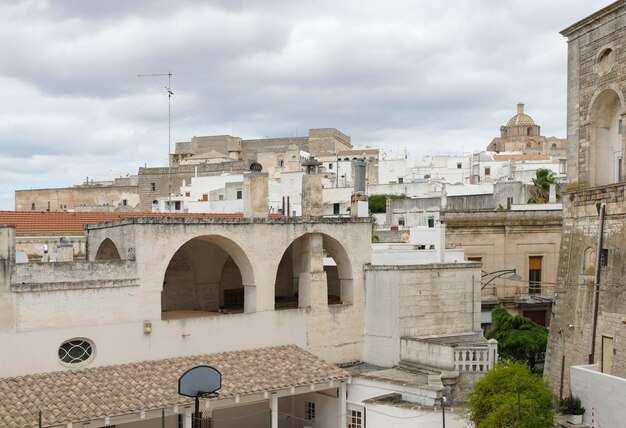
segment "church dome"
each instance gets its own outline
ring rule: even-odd
[[[507,123],[506,127],[517,126],[535,125],[534,120],[528,115],[524,113],[524,104],[520,103],[517,106],[517,114],[510,119]]]

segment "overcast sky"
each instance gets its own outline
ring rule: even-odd
[[[167,102],[164,77],[137,77],[137,73],[172,73],[172,141],[187,141],[195,135],[233,134],[245,138],[306,135],[309,128],[334,127],[351,136],[354,146],[377,145],[387,152],[403,153],[405,148],[414,158],[429,154],[469,152],[484,149],[515,111],[517,101],[525,102],[527,111],[542,128],[543,135],[565,137],[566,97],[566,41],[558,31],[610,3],[606,0],[386,0],[301,0],[134,1],[126,0],[2,1],[0,10],[0,209],[13,209],[15,189],[68,186],[82,182],[86,176],[137,173],[137,167],[165,165],[168,151]]]

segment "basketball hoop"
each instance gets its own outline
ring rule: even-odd
[[[212,399],[218,396],[218,394],[214,392],[215,393],[204,394],[199,397],[200,401],[201,414],[203,419],[212,418],[213,408],[213,403]]]
[[[221,387],[221,373],[213,367],[202,365],[191,368],[181,375],[178,382],[178,394],[195,398],[194,428],[200,428],[200,402],[202,399],[202,419],[206,419],[211,418],[212,414],[213,406],[211,399],[218,396],[217,392]]]

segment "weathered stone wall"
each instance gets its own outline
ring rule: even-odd
[[[602,268],[598,310],[599,314],[595,348],[595,362],[601,362],[601,337],[612,337],[614,349],[612,374],[626,378],[626,328],[622,322],[626,317],[626,284],[624,284],[626,252],[626,209],[624,202],[625,184],[574,192],[565,195],[562,245],[559,265],[557,294],[548,347],[548,356],[545,367],[545,375],[556,391],[560,390],[560,376],[563,355],[565,358],[565,376],[563,388],[565,396],[569,391],[569,366],[588,364],[591,351],[592,334],[595,258],[599,228],[599,218],[596,203],[605,203],[604,248],[609,250],[606,266]]]
[[[95,185],[84,185],[67,188],[49,189],[15,190],[15,209],[18,211],[32,211],[32,204],[35,204],[35,211],[60,211],[68,209],[72,209],[77,206],[91,206],[94,210],[100,206],[109,207],[113,210],[123,207],[128,207],[128,209],[134,209],[138,207],[139,203],[138,189],[136,185],[122,186]],[[126,205],[122,202],[126,199]]]

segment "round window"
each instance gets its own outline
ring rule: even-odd
[[[59,348],[58,353],[59,360],[63,363],[69,365],[74,365],[88,362],[94,357],[94,345],[90,340],[82,338],[76,338],[63,342]]]
[[[609,73],[613,68],[615,61],[615,52],[610,47],[606,47],[608,48],[601,49],[596,59],[595,70],[601,77]]]

